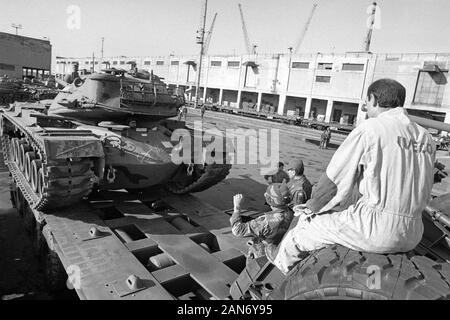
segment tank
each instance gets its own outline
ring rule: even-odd
[[[180,151],[191,142],[186,137],[174,142],[170,140],[175,129],[186,129],[185,123],[171,119],[185,103],[183,92],[171,89],[156,75],[150,74],[147,80],[143,79],[141,71],[138,78],[135,72],[109,69],[102,73],[94,73],[83,78],[77,77],[52,100],[47,103],[15,103],[1,113],[1,137],[7,164],[15,181],[32,209],[41,210],[66,206],[76,203],[95,190],[111,190],[124,189],[138,191],[156,186],[163,186],[172,193],[181,194],[202,191],[218,183],[228,175],[231,165],[203,161],[203,150],[189,153],[183,162],[173,161],[173,151]]]
[[[6,104],[11,103],[15,101],[28,101],[30,98],[30,94],[23,86],[22,82],[18,81],[12,80],[5,76],[0,77],[0,104]]]

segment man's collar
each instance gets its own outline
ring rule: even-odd
[[[405,108],[401,107],[395,107],[397,108],[392,108],[389,110],[383,112],[378,115],[378,117],[382,117],[389,116],[387,117],[398,114],[403,114],[407,115],[407,112]]]

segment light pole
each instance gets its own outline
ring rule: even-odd
[[[22,29],[22,25],[20,24],[14,24],[14,22],[11,26],[16,29],[16,35],[18,35],[18,29]]]

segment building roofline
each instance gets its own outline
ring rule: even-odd
[[[37,38],[30,37],[19,35],[14,34],[5,32],[0,32],[0,35],[6,35],[11,37],[20,38],[30,39],[33,40],[46,43],[47,44],[51,45],[50,40],[46,40]]]

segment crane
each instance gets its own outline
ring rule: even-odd
[[[373,2],[371,10],[370,22],[369,20],[368,24],[368,28],[366,37],[364,41],[363,50],[367,52],[371,51],[370,50],[370,47],[372,35],[373,30],[375,22],[375,18],[377,7],[377,3],[375,2]]]
[[[197,32],[197,44],[200,44],[200,51],[198,67],[197,76],[196,92],[195,103],[194,108],[196,109],[198,107],[200,87],[200,86],[202,63],[204,52],[205,29],[206,22],[207,8],[208,0],[204,0],[202,7],[202,12],[201,17],[200,28]]]
[[[239,9],[240,13],[241,20],[244,37],[245,45],[247,54],[255,54],[256,48],[257,47],[256,45],[252,45],[249,38],[248,33],[246,26],[241,4],[238,4]]]
[[[204,48],[203,50],[205,55],[207,54],[209,47],[211,38],[215,23],[217,15],[217,13],[215,13],[215,14],[212,21],[209,31],[207,33],[206,39],[204,43]]]
[[[310,24],[315,11],[317,7],[317,3],[314,3],[308,19],[298,39],[295,47],[294,54],[297,54],[301,45],[303,41]]]

